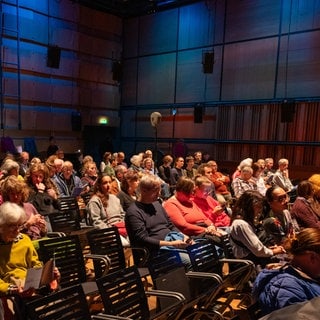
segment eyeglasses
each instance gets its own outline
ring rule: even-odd
[[[278,196],[278,197],[273,200],[276,201],[282,204],[289,200],[289,196],[286,194],[284,195]]]

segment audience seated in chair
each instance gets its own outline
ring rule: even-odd
[[[29,189],[24,181],[20,181],[16,176],[9,176],[2,182],[1,187],[1,192],[4,202],[9,201],[18,205],[24,208],[26,216],[26,221],[21,227],[21,232],[26,234],[33,240],[39,239],[47,235],[47,226],[44,217],[40,215],[32,203],[26,202],[29,196]]]
[[[226,227],[230,226],[230,218],[226,211],[226,201],[222,195],[218,195],[222,198],[222,204],[210,195],[212,190],[211,187],[211,181],[207,177],[203,176],[196,176],[194,180],[195,182],[194,196],[193,196],[192,200],[212,222],[216,227]]]
[[[193,180],[186,177],[182,177],[177,182],[175,195],[165,201],[163,205],[173,223],[180,231],[189,236],[205,236],[206,234],[217,237],[221,236],[221,232],[217,230],[213,223],[203,212],[192,200],[195,185]]]
[[[124,217],[125,213],[120,203],[120,200],[114,195],[110,193],[110,186],[113,180],[111,176],[105,174],[100,176],[94,186],[94,193],[87,205],[87,210],[89,218],[94,228],[101,229],[113,226],[113,225],[118,227],[121,238],[122,243],[124,247],[129,246],[129,241],[126,230],[124,221]]]
[[[0,292],[2,296],[11,295],[18,295],[22,298],[26,298],[34,294],[35,290],[32,288],[24,291],[23,283],[26,277],[27,269],[32,268],[37,268],[42,267],[42,263],[39,261],[37,253],[30,239],[27,235],[20,233],[20,230],[26,221],[26,215],[23,207],[11,202],[5,202],[0,207],[0,268],[1,272],[0,285]],[[56,267],[54,270],[54,280],[59,282],[60,274]],[[24,306],[21,300],[21,308]]]
[[[288,236],[292,236],[295,232],[299,232],[299,226],[295,218],[291,216],[290,212],[288,211],[288,207],[289,197],[285,191],[281,187],[273,186],[268,189],[266,193],[266,199],[268,204],[267,209],[266,215],[263,220],[263,227],[265,231],[267,236],[269,237],[273,244],[281,245]]]
[[[188,244],[189,237],[183,234],[176,228],[168,217],[167,213],[158,200],[161,187],[161,181],[158,177],[151,175],[144,175],[139,182],[139,198],[128,209],[125,216],[126,227],[130,240],[131,245],[134,247],[146,248],[151,256],[158,254],[160,250],[178,250],[181,256],[181,260],[183,261],[187,268],[190,267],[190,261],[186,252],[185,249]],[[134,255],[136,264],[139,265],[139,260],[138,251]]]
[[[297,189],[297,197],[291,208],[290,212],[293,218],[295,218],[301,228],[309,228],[307,227],[316,228],[320,228],[320,215],[319,204],[317,200],[314,195],[314,185],[309,181],[304,180],[299,183]]]
[[[272,259],[275,255],[285,253],[284,247],[280,246],[272,247],[268,248],[260,241],[256,232],[255,224],[262,212],[264,201],[264,197],[257,191],[250,190],[243,193],[239,199],[237,200],[233,209],[232,219],[230,231],[230,242],[233,247],[233,253],[235,258],[251,260],[257,265],[264,267],[266,264],[272,262]]]
[[[315,228],[305,228],[293,238],[288,238],[285,248],[292,256],[291,262],[278,268],[272,269],[265,269],[258,275],[254,284],[253,291],[254,296],[258,299],[261,309],[263,315],[270,313],[273,311],[296,303],[305,301],[320,296],[320,286],[319,282],[320,274],[320,230]],[[305,319],[309,319],[307,316]]]

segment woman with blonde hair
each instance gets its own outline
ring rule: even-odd
[[[262,310],[262,315],[270,313],[275,310],[300,302],[310,300],[315,297],[320,296],[320,230],[316,228],[307,228],[303,230],[292,239],[288,239],[285,247],[292,257],[289,263],[277,269],[266,269],[259,273],[255,281],[253,291],[253,295],[258,298],[259,304]]]

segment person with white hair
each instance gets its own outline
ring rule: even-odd
[[[38,255],[30,239],[27,235],[20,233],[27,219],[23,207],[11,202],[4,202],[0,207],[0,281],[0,292],[1,296],[11,295],[13,294],[22,296],[22,292],[24,297],[30,296],[36,291],[32,288],[25,291],[23,285],[27,273],[27,269],[32,268],[38,268],[42,267],[42,263],[39,260]],[[53,280],[59,281],[61,275],[55,266],[53,273]],[[4,319],[7,319],[7,315],[4,315]]]
[[[233,180],[241,175],[241,170],[245,167],[251,167],[253,163],[253,159],[251,158],[246,158],[241,161],[237,167],[237,168],[233,174],[232,175],[232,180]]]
[[[250,190],[257,190],[257,186],[255,182],[252,177],[253,175],[253,170],[250,166],[246,166],[241,169],[241,172],[240,177],[238,177],[233,180],[231,185],[234,193],[234,197],[239,198],[245,191]]]

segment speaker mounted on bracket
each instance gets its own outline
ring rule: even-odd
[[[213,73],[214,59],[214,52],[213,50],[211,51],[203,51],[202,57],[203,73],[208,74],[209,74]]]

